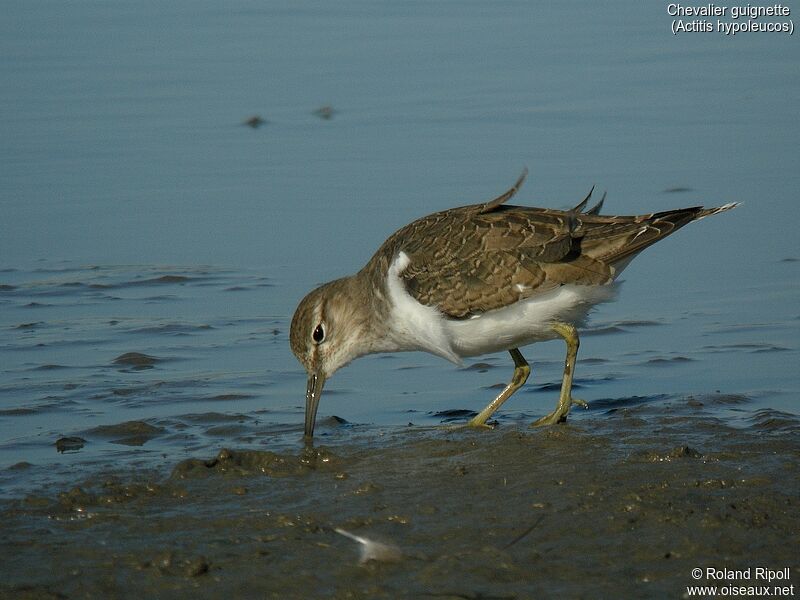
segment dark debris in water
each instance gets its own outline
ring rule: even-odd
[[[170,274],[142,280],[137,280],[129,282],[128,285],[149,285],[172,284],[183,284],[192,281],[191,277],[180,275],[175,275]]]
[[[644,364],[652,366],[672,366],[677,364],[684,363],[692,362],[695,360],[684,356],[675,356],[667,358],[662,357],[658,357],[647,360]]]
[[[161,435],[167,431],[163,428],[154,426],[142,421],[129,421],[122,423],[95,427],[87,432],[88,435],[97,437],[110,438],[111,443],[129,446],[141,446],[152,439]]]
[[[39,412],[39,410],[35,408],[27,407],[15,407],[17,408],[0,409],[0,416],[21,416],[35,414]]]
[[[23,471],[29,469],[34,465],[32,463],[25,461],[21,461],[8,467],[8,470],[13,471]]]
[[[218,394],[214,396],[210,397],[210,400],[217,401],[233,401],[246,399],[254,397],[252,394],[232,393],[226,394]]]
[[[83,448],[86,443],[85,439],[78,437],[63,437],[58,439],[55,443],[56,450],[61,453],[77,452]]]
[[[669,399],[669,396],[661,394],[650,396],[633,396],[617,398],[605,398],[595,399],[591,401],[590,406],[593,409],[604,409],[613,412],[622,409],[634,407],[645,404],[665,401]]]
[[[484,373],[491,369],[497,368],[495,367],[497,366],[487,362],[476,362],[462,369],[464,371],[474,371],[480,373]]]
[[[537,392],[544,391],[560,391],[562,383],[560,380],[556,382],[549,382],[534,386],[529,386],[526,390],[526,392],[537,391]],[[572,389],[580,389],[585,387],[578,382],[573,380]]]
[[[237,414],[227,414],[215,412],[207,412],[203,413],[183,415],[177,418],[182,420],[199,423],[208,423],[243,422],[253,420],[251,416],[235,413]]]
[[[325,105],[320,107],[313,111],[313,114],[320,118],[324,120],[328,120],[332,119],[336,112],[332,106],[328,105]]]
[[[450,409],[433,413],[432,416],[440,419],[442,423],[447,423],[471,418],[477,415],[477,412],[469,409]]]
[[[606,335],[618,334],[623,333],[627,333],[629,329],[636,328],[659,326],[661,322],[650,320],[622,320],[603,324],[596,324],[586,328],[581,331],[581,335],[585,336]]]
[[[244,120],[242,124],[251,128],[256,129],[268,122],[259,115],[254,115]]]
[[[90,434],[99,436],[110,437],[121,435],[157,435],[164,432],[163,428],[151,425],[142,421],[129,421],[118,424],[98,426],[88,431]]]
[[[146,354],[135,352],[128,352],[116,357],[113,361],[114,364],[128,366],[141,369],[151,368],[160,361],[160,359]]]
[[[588,358],[580,358],[579,363],[583,365],[594,364],[605,364],[611,362],[609,359],[594,357],[590,357]]]
[[[755,342],[749,342],[747,343],[719,344],[720,345],[707,345],[703,347],[704,350],[715,351],[736,351],[740,350],[753,353],[781,352],[788,351],[789,348],[772,344]]]
[[[44,364],[33,368],[33,370],[38,371],[51,371],[63,369],[68,369],[69,367],[63,365],[53,364]]]
[[[608,326],[604,327],[588,328],[581,332],[581,336],[595,336],[616,334],[625,333],[625,329],[621,327],[617,326]]]

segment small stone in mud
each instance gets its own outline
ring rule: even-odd
[[[674,458],[698,458],[702,456],[700,452],[688,446],[680,446],[675,448],[669,453],[669,457]]]
[[[55,443],[56,448],[59,453],[72,452],[76,452],[83,448],[86,441],[85,439],[78,437],[63,437],[58,439]]]
[[[70,511],[77,510],[83,510],[84,506],[96,504],[96,497],[88,493],[78,485],[69,490],[58,494],[59,503],[66,509]]]
[[[205,574],[209,571],[210,565],[206,558],[201,556],[186,559],[184,569],[184,575],[188,577],[196,577]]]
[[[688,446],[684,445],[685,446],[678,446],[666,453],[664,453],[653,451],[645,452],[641,455],[647,462],[669,462],[680,459],[687,458],[701,458],[702,454],[698,451]]]
[[[136,352],[128,352],[116,357],[113,361],[114,364],[131,366],[139,369],[150,368],[159,361],[159,359],[148,355]]]
[[[354,494],[359,495],[370,494],[381,491],[383,488],[379,485],[372,482],[365,482],[357,488],[354,492]]]
[[[161,573],[165,575],[177,575],[187,577],[195,577],[205,574],[209,571],[210,567],[209,561],[202,555],[182,557],[176,556],[171,552],[167,552],[150,560],[140,563],[139,568],[143,569],[156,568]]]

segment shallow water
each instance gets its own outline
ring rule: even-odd
[[[129,463],[136,466],[169,465],[182,456],[211,453],[224,446],[282,449],[295,448],[300,441],[303,407],[304,373],[287,349],[288,314],[268,314],[263,300],[281,296],[282,283],[257,272],[206,267],[62,267],[4,272],[2,325],[3,403],[0,412],[0,456],[7,468],[24,461],[32,467],[0,471],[3,495],[14,496],[34,486],[59,484],[88,468]],[[614,403],[658,402],[661,398],[713,393],[742,398],[743,402],[715,407],[715,414],[731,424],[747,426],[755,410],[770,409],[798,413],[791,363],[796,359],[796,321],[750,322],[732,320],[743,308],[733,302],[696,293],[692,309],[670,318],[662,311],[656,320],[606,317],[655,316],[624,314],[625,290],[619,303],[600,308],[592,325],[584,331],[575,394],[590,401],[590,411],[575,410],[576,420]],[[323,397],[319,436],[326,437],[326,417],[336,415],[354,427],[372,425],[392,427],[462,421],[490,400],[512,371],[506,354],[479,358],[461,369],[422,353],[364,358],[336,375]],[[551,409],[559,389],[563,346],[552,341],[525,350],[535,369],[529,384],[497,416],[499,424],[522,424]],[[60,455],[55,442],[67,436],[84,442]]]
[[[323,445],[294,453],[239,449],[179,462],[168,476],[142,470],[95,474],[56,495],[30,495],[2,506],[4,567],[0,593],[16,598],[103,597],[217,598],[221,596],[280,598],[490,598],[583,597],[665,597],[683,596],[697,565],[717,565],[742,570],[762,565],[791,577],[771,584],[790,585],[797,580],[797,514],[800,419],[793,415],[771,415],[745,428],[732,428],[712,415],[718,407],[747,404],[743,399],[710,396],[603,407],[601,414],[551,429],[504,429],[494,432],[409,428],[332,428]],[[367,556],[343,531],[371,544]]]
[[[795,432],[799,393],[800,259],[795,228],[798,219],[800,59],[795,39],[775,34],[671,36],[666,5],[639,3],[530,5],[526,3],[312,3],[203,2],[159,4],[12,2],[0,26],[0,242],[0,496],[9,499],[62,490],[112,471],[124,480],[146,473],[156,482],[185,458],[210,458],[226,447],[300,457],[305,376],[287,347],[288,325],[296,303],[312,286],[359,269],[386,236],[416,217],[451,206],[486,200],[508,188],[526,164],[531,173],[518,202],[562,208],[576,204],[593,184],[609,191],[605,213],[643,213],[683,206],[743,201],[736,210],[693,224],[644,253],[626,270],[619,300],[598,308],[582,338],[575,392],[591,406],[571,417],[587,433],[619,411],[661,406],[652,422],[647,409],[638,417],[657,431],[670,406],[703,398],[707,418],[736,435]],[[388,461],[395,448],[375,441],[418,427],[463,421],[485,404],[512,372],[508,355],[481,357],[459,369],[433,356],[408,354],[362,358],[332,378],[320,404],[319,442],[356,455],[375,445]],[[530,382],[497,414],[498,432],[519,431],[554,405],[563,357],[562,344],[550,342],[523,350],[534,368]],[[266,121],[255,129],[242,124],[255,114]],[[313,112],[326,104],[335,110],[328,120]],[[423,443],[413,463],[425,464]]]

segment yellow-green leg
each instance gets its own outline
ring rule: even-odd
[[[571,392],[575,365],[580,342],[577,330],[570,324],[557,322],[552,325],[552,330],[565,340],[567,348],[563,379],[558,404],[553,412],[535,421],[531,426],[550,425],[566,421],[571,405],[576,404],[589,408],[585,402],[572,397]]]
[[[530,367],[518,349],[514,348],[509,350],[510,355],[514,361],[515,367],[511,382],[504,388],[502,392],[477,415],[470,420],[468,425],[474,427],[486,427],[486,422],[499,407],[525,383],[528,378],[531,371]]]

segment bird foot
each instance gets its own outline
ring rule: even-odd
[[[564,408],[561,404],[551,413],[538,419],[532,423],[530,427],[536,427],[548,425],[554,425],[560,423],[566,422],[570,407],[573,405],[577,405],[587,409],[589,408],[588,403],[578,398],[570,397],[570,404]]]
[[[477,422],[473,419],[466,423],[451,425],[445,425],[443,426],[445,429],[454,431],[457,430],[470,429],[489,430],[493,430],[496,426],[485,423]]]
[[[588,410],[589,406],[589,405],[586,401],[576,398],[572,397],[571,400],[572,405],[577,405],[583,408]]]

